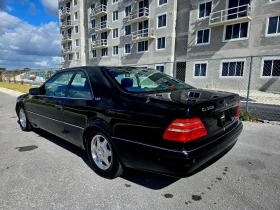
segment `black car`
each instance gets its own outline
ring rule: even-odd
[[[132,67],[78,67],[59,71],[48,80],[40,87],[30,89],[29,93],[18,97],[16,105],[16,111],[19,117],[20,126],[23,131],[28,131],[34,128],[40,128],[56,135],[86,150],[94,171],[105,178],[114,178],[120,175],[125,167],[140,169],[178,177],[183,177],[187,176],[214,158],[230,150],[234,145],[244,126],[239,120],[240,108],[240,97],[236,94],[226,92],[197,89],[170,76],[152,69]]]

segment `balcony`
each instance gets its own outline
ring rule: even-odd
[[[61,28],[63,29],[72,28],[73,26],[72,21],[70,20],[62,22],[61,23]]]
[[[96,24],[95,28],[94,26],[95,31],[101,33],[101,32],[110,31],[111,29],[108,21],[103,21],[103,22]]]
[[[220,26],[228,24],[232,24],[246,22],[251,21],[251,7],[248,3],[248,5],[244,5],[237,7],[227,9],[211,13],[210,15],[209,24],[212,27]]]
[[[93,9],[92,10],[90,15],[91,17],[95,17],[102,16],[107,14],[107,6],[102,4],[102,5],[99,6]]]
[[[93,41],[92,45],[92,49],[100,49],[108,47],[108,40],[106,39],[102,39],[94,41]]]
[[[150,18],[149,15],[149,9],[145,7],[146,8],[142,8],[138,10],[134,11],[131,12],[128,17],[128,22],[131,23],[139,22],[147,20]]]
[[[59,12],[61,17],[68,15],[72,15],[71,14],[70,8],[62,8],[64,9],[60,10],[60,12]]]
[[[74,52],[72,48],[73,47],[64,47],[66,48],[62,48],[63,55],[64,54],[73,54]]]
[[[59,3],[70,2],[72,0],[59,0]]]
[[[150,29],[145,29],[139,30],[132,32],[132,40],[135,41],[142,41],[146,40],[153,39],[155,38],[154,33],[154,29],[152,28]]]
[[[67,42],[72,41],[72,39],[71,34],[69,34],[61,36],[61,42]]]

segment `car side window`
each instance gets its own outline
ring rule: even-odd
[[[44,88],[43,94],[47,96],[54,96],[61,97],[65,97],[67,87],[74,73],[75,72],[65,72],[57,74],[50,79],[45,83]]]
[[[90,88],[89,82],[86,77],[85,73],[81,71],[80,71],[78,72],[77,72],[71,84],[67,94],[67,97],[72,98],[79,98],[88,99],[92,99],[92,96]]]

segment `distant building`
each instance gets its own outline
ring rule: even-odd
[[[210,77],[240,77],[247,79],[246,73],[248,70],[246,65],[249,56],[260,56],[259,64],[255,64],[258,69],[254,69],[254,73],[260,88],[269,78],[276,78],[279,84],[280,70],[280,0],[147,0],[59,0],[60,27],[61,31],[62,54],[64,59],[63,68],[84,65],[135,65],[152,67],[171,75],[176,74],[183,81],[189,70],[195,76]],[[219,59],[219,65],[210,67],[208,61],[212,59]],[[243,59],[227,60],[234,57]],[[196,81],[198,85],[206,81]],[[193,60],[192,65],[185,62]],[[198,62],[194,60],[204,60]]]

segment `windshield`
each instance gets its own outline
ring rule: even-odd
[[[153,69],[142,68],[120,67],[115,67],[117,68],[107,69],[107,71],[110,75],[112,77],[125,89],[130,92],[144,93],[155,92],[164,92],[182,89],[189,89],[193,87],[185,83],[170,76]]]

